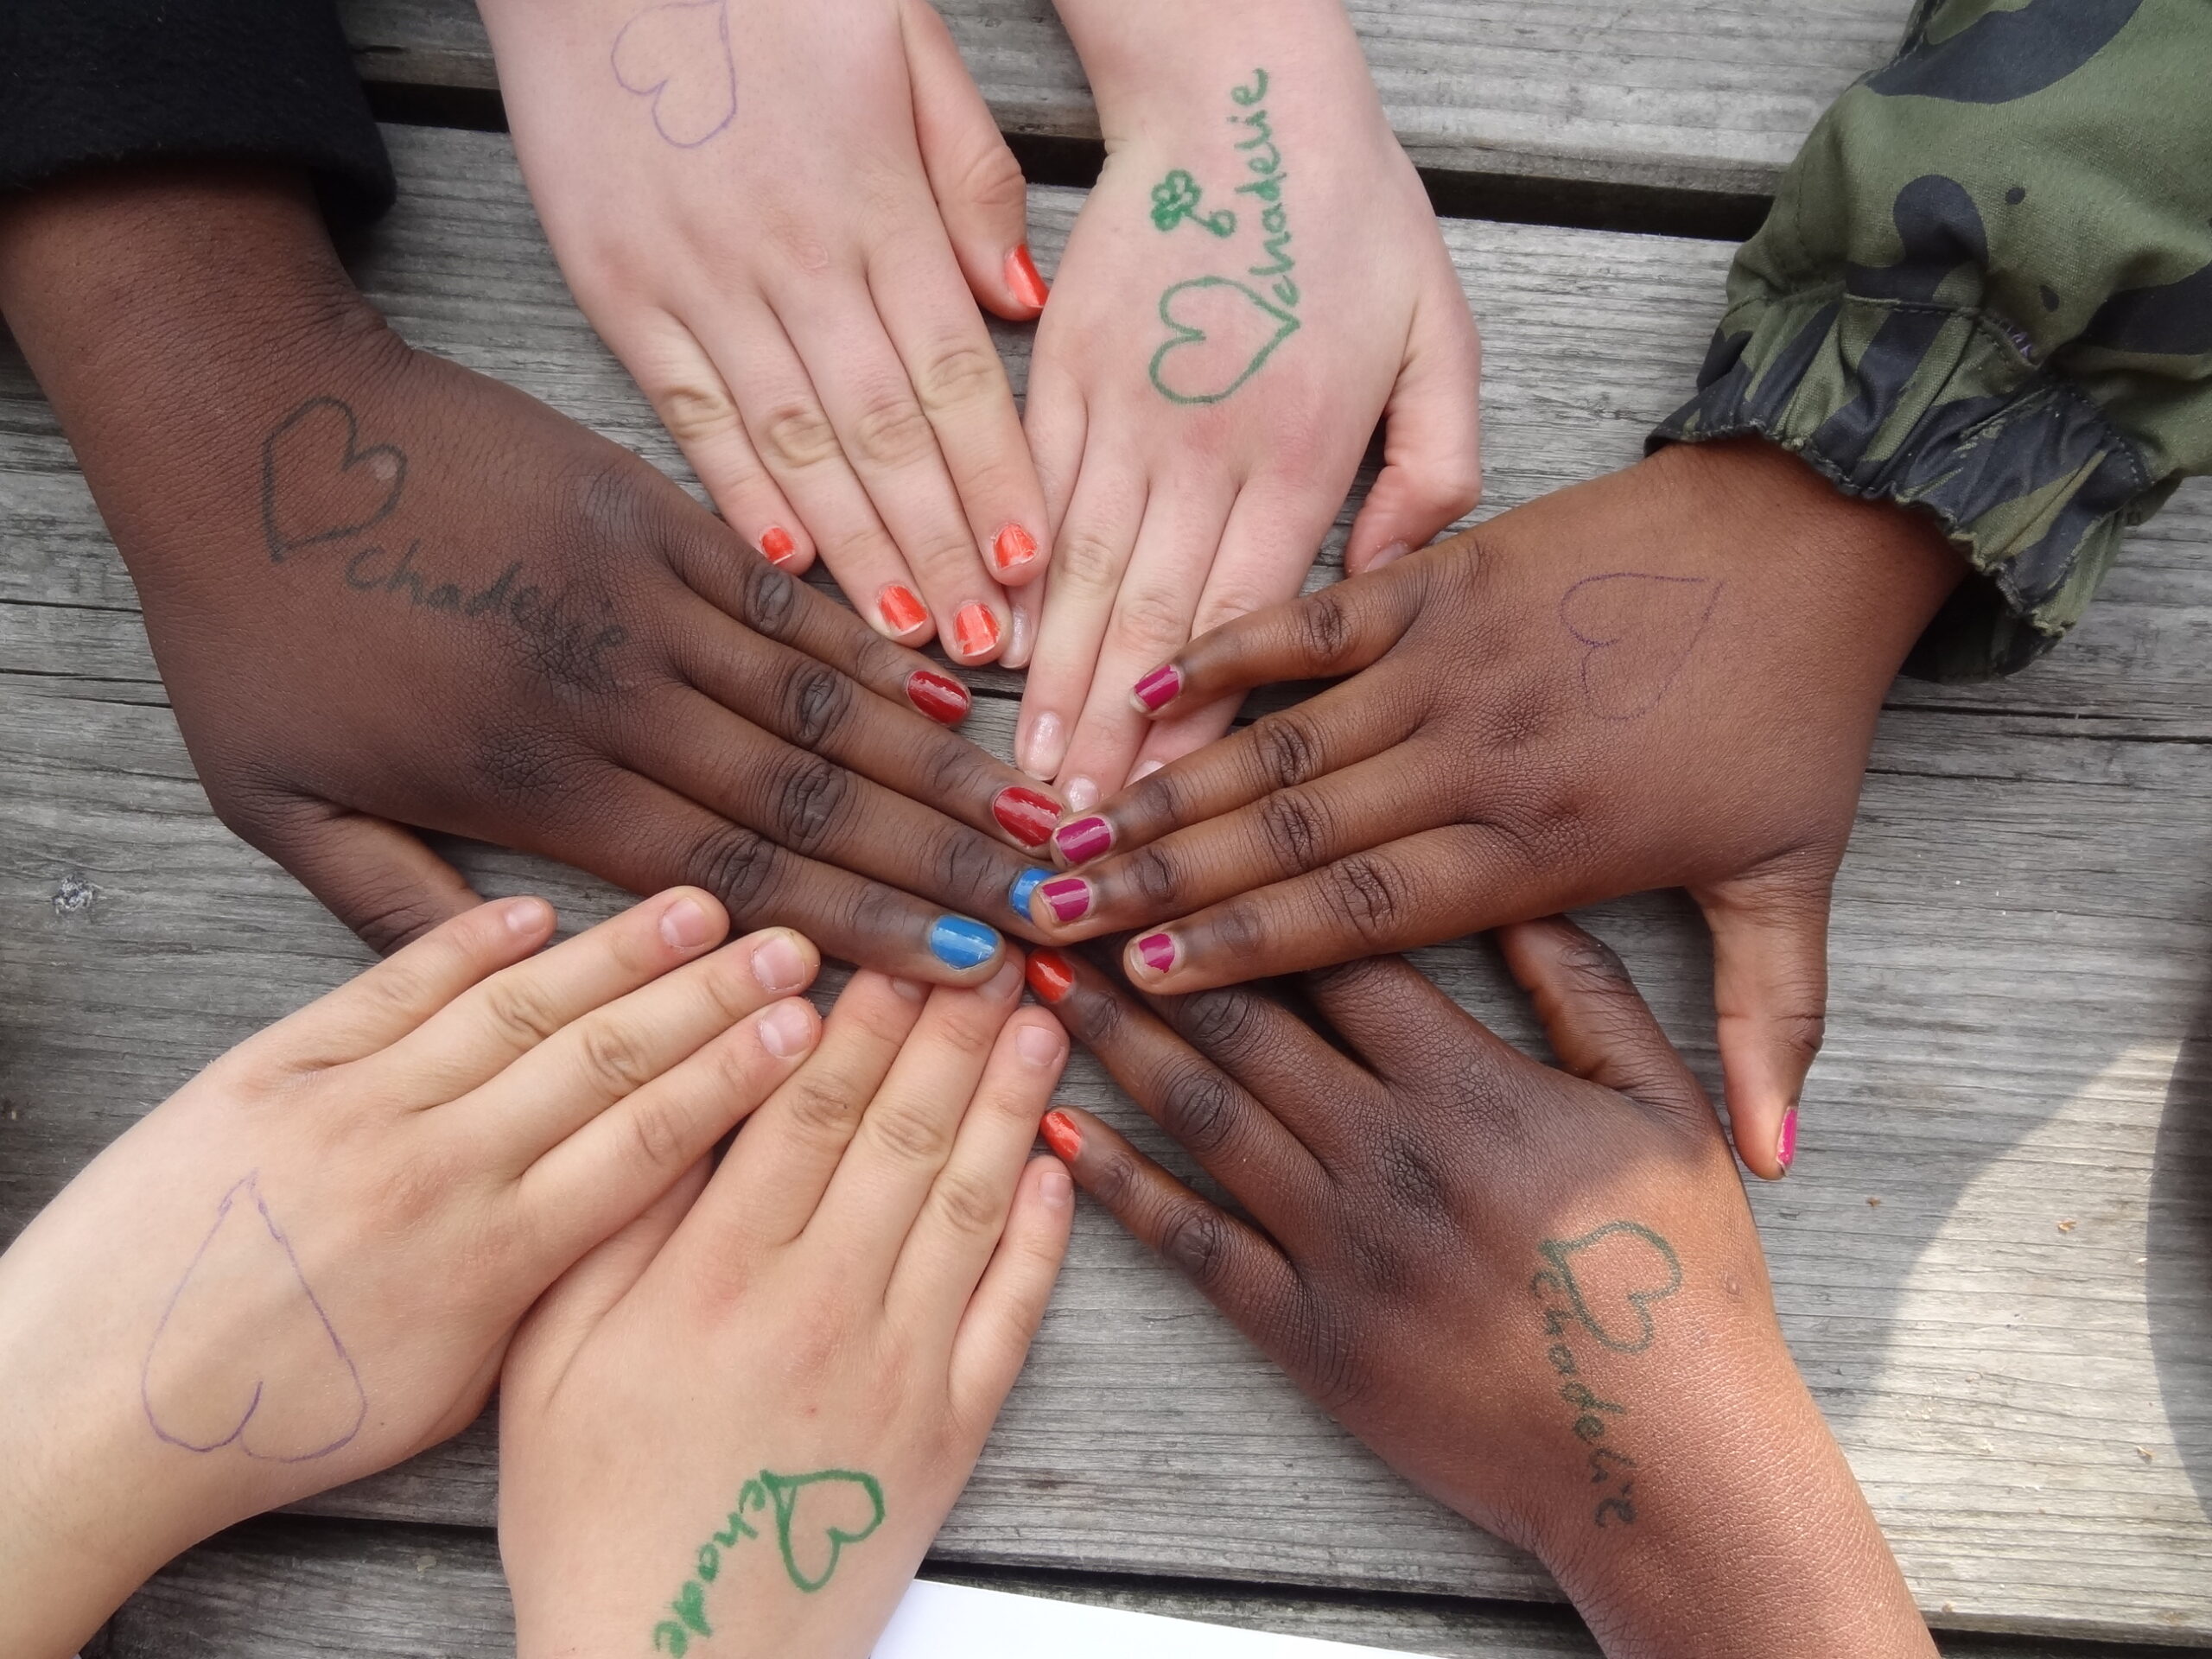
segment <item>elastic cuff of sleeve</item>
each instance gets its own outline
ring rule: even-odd
[[[1724,319],[1699,377],[1699,394],[1655,429],[1646,447],[1758,434],[1798,454],[1848,494],[1929,512],[1974,569],[1915,647],[1904,671],[1929,680],[1968,680],[2012,673],[2050,649],[2083,613],[2127,526],[2145,518],[2172,486],[2156,480],[2136,444],[2077,386],[2033,362],[2024,339],[1990,313],[1844,295],[1840,289],[1739,304]]]

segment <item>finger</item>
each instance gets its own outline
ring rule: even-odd
[[[1066,1169],[1054,1159],[1039,1158],[1023,1169],[1002,1233],[983,1276],[963,1311],[953,1343],[949,1390],[954,1407],[974,1421],[994,1419],[1019,1375],[1044,1315],[1069,1241],[1073,1213],[1073,1186]]]
[[[819,958],[811,942],[785,928],[752,934],[579,1017],[531,1050],[456,1108],[479,1121],[490,1159],[520,1170],[593,1120],[764,1007],[805,991],[818,972]],[[788,1021],[763,1029],[769,1047],[811,1041],[810,1033]]]
[[[1825,876],[1802,882],[1750,878],[1713,891],[1695,892],[1713,932],[1718,1037],[1732,1138],[1745,1166],[1766,1179],[1786,1175],[1796,1158],[1799,1097],[1824,1035],[1828,882]]]
[[[1465,1012],[1422,973],[1399,957],[1376,955],[1306,975],[1300,982],[1316,1008],[1365,1065],[1391,1085],[1415,1085],[1425,1096],[1440,1095],[1458,1104],[1466,1097],[1471,1058],[1488,1069],[1532,1063]]]
[[[1161,838],[1123,855],[1053,877],[1038,886],[1030,901],[1033,913],[1051,938],[1080,939],[1169,920],[1274,882],[1283,881],[1449,820],[1454,810],[1445,792],[1450,768],[1424,762],[1415,743],[1269,795],[1259,802]]]
[[[1041,324],[1030,358],[1023,414],[1024,429],[1046,499],[1051,541],[1056,547],[1078,483],[1090,420],[1082,383],[1059,368],[1059,346],[1052,324]]]
[[[484,902],[456,869],[407,829],[378,817],[318,802],[302,802],[249,824],[251,843],[289,870],[315,898],[379,954],[390,954],[441,925]]]
[[[860,1286],[887,1287],[901,1250],[934,1184],[948,1160],[969,1102],[974,1098],[1001,1030],[1019,999],[1023,981],[1020,963],[1009,959],[989,982],[969,990],[934,990],[921,1018],[866,1111],[803,1237],[810,1245],[834,1253],[842,1273]]]
[[[1268,1230],[1294,1249],[1313,1218],[1326,1213],[1325,1175],[1320,1163],[1273,1109],[1178,1036],[1160,1018],[1088,965],[1062,953],[1040,950],[1030,958],[1030,986],[1071,1034],[1085,1044],[1132,1098]]]
[[[1447,525],[1472,509],[1481,496],[1479,406],[1480,351],[1478,334],[1449,258],[1438,245],[1433,276],[1417,301],[1406,360],[1385,409],[1384,464],[1354,522],[1344,559],[1347,575],[1361,575],[1424,546]]]
[[[728,917],[715,896],[694,887],[677,887],[639,904],[606,922],[489,977],[450,1002],[387,1052],[409,1097],[425,1106],[460,1100],[573,1022],[713,949],[728,934]]]
[[[781,1246],[798,1236],[811,1218],[855,1130],[923,1012],[929,991],[918,982],[864,970],[854,976],[831,1008],[822,1037],[809,1060],[756,1114],[729,1153],[702,1201],[702,1227],[718,1239],[733,1236],[733,1229],[763,1245]]]
[[[1089,688],[1145,510],[1144,476],[1134,456],[1101,451],[1085,454],[1071,500],[1055,540],[1049,585],[1025,693],[1014,759],[1022,770],[1039,779],[1058,777]]]
[[[1038,1134],[1038,1126],[1069,1055],[1068,1038],[1058,1023],[1040,1009],[1018,1010],[1001,1029],[982,1077],[958,1128],[951,1154],[938,1174],[897,1261],[886,1302],[927,1341],[950,1350],[963,1315],[1006,1230],[1014,1192]]]
[[[518,1212],[553,1259],[570,1258],[608,1236],[652,1202],[797,1070],[818,1039],[822,1022],[806,1001],[794,997],[774,1002],[717,1037],[669,1071],[631,1092],[588,1121],[524,1171],[516,1189]]]
[[[906,0],[900,9],[900,28],[908,62],[917,139],[931,188],[963,276],[976,300],[996,315],[1014,321],[1033,319],[1046,304],[1046,288],[1029,255],[1026,229],[1027,192],[1023,175],[940,16],[925,0]]]
[[[341,1065],[381,1050],[404,1037],[482,979],[531,955],[552,934],[556,921],[552,907],[541,899],[527,897],[487,902],[460,914],[320,999],[283,1020],[251,1041],[295,1068],[308,1070]]]

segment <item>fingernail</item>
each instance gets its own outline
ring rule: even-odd
[[[1785,1174],[1795,1162],[1798,1123],[1798,1109],[1794,1106],[1785,1113],[1781,1126],[1777,1152],[1777,1162]]]
[[[1086,862],[1102,855],[1112,847],[1114,836],[1111,826],[1103,817],[1090,816],[1063,824],[1054,832],[1053,842],[1058,852],[1071,865]]]
[[[1069,779],[1062,791],[1072,810],[1085,811],[1097,804],[1102,792],[1095,780],[1087,776],[1078,775]]]
[[[893,583],[883,588],[879,597],[879,611],[887,627],[894,634],[903,636],[922,628],[929,621],[929,613],[919,598],[903,584]]]
[[[759,1023],[759,1036],[763,1047],[775,1058],[789,1058],[804,1053],[813,1046],[817,1026],[811,1008],[804,1002],[794,1000],[777,1003],[763,1014]]]
[[[552,907],[542,899],[529,897],[512,901],[506,907],[502,919],[508,931],[518,936],[535,936],[545,931],[553,916]]]
[[[1178,944],[1173,935],[1164,931],[1144,936],[1137,940],[1133,947],[1145,970],[1153,976],[1165,976],[1175,967],[1179,952]]]
[[[1001,623],[990,608],[980,602],[970,601],[957,613],[955,625],[957,654],[967,658],[980,658],[996,646],[1001,638]]]
[[[1041,950],[1031,953],[1027,967],[1027,982],[1039,999],[1048,1005],[1056,1004],[1065,999],[1074,987],[1076,977],[1072,965],[1064,955],[1052,950]]]
[[[1038,543],[1034,537],[1024,527],[1016,524],[1007,524],[998,531],[992,543],[992,555],[998,572],[1007,574],[1025,566],[1037,556]]]
[[[1021,1058],[1028,1064],[1042,1067],[1058,1064],[1065,1052],[1065,1038],[1058,1027],[1051,1025],[1025,1025],[1016,1033],[1016,1049]]]
[[[988,960],[1000,947],[1000,937],[994,930],[979,922],[962,917],[944,916],[933,924],[929,938],[929,946],[934,956],[950,967],[963,969],[976,967]]]
[[[1007,833],[1026,848],[1035,849],[1046,844],[1063,814],[1059,804],[1037,791],[1019,786],[1010,786],[1000,791],[992,803],[992,814]]]
[[[1363,574],[1381,569],[1405,556],[1412,550],[1409,544],[1402,540],[1388,544],[1376,554],[1364,568]]]
[[[1035,715],[1025,726],[1020,744],[1021,769],[1040,780],[1051,779],[1057,772],[1066,751],[1065,728],[1060,716],[1050,711]]]
[[[1047,1203],[1056,1207],[1064,1207],[1073,1202],[1073,1183],[1065,1170],[1055,1168],[1049,1170],[1040,1178],[1039,1186],[1040,1197]]]
[[[1008,645],[1000,659],[1002,666],[1019,668],[1026,665],[1030,653],[1033,623],[1030,612],[1019,602],[1010,606]]]
[[[797,550],[795,539],[788,531],[780,526],[771,526],[763,531],[758,543],[761,555],[772,563],[780,566],[791,559]]]
[[[1035,264],[1027,245],[1024,243],[1018,245],[1006,256],[1005,276],[1009,289],[1020,304],[1033,309],[1042,309],[1047,303],[1049,290]]]
[[[712,925],[707,912],[697,902],[687,898],[670,906],[659,920],[659,931],[665,943],[672,949],[689,949],[705,943],[710,936]]]
[[[1143,762],[1135,768],[1129,776],[1128,783],[1133,785],[1162,768],[1165,763],[1158,760],[1150,760]]]
[[[1184,681],[1179,669],[1170,663],[1153,670],[1135,683],[1131,694],[1135,706],[1142,712],[1154,712],[1180,695]]]
[[[756,981],[765,990],[776,995],[787,995],[801,988],[808,979],[804,957],[789,935],[779,932],[760,943],[752,953],[752,964]]]
[[[932,671],[918,670],[910,676],[906,688],[910,702],[924,715],[947,726],[957,725],[964,718],[971,704],[970,693],[957,681]]]
[[[1080,1133],[1073,1120],[1061,1110],[1055,1109],[1046,1114],[1040,1126],[1042,1136],[1053,1153],[1065,1162],[1073,1162],[1080,1154],[1083,1141]]]
[[[917,1003],[925,1001],[929,995],[931,988],[925,983],[899,976],[890,976],[888,982],[892,989],[906,1000]]]
[[[1030,899],[1037,887],[1051,877],[1052,872],[1046,869],[1033,867],[1024,869],[1015,879],[1009,891],[1009,902],[1014,912],[1025,921],[1031,921]]]
[[[1082,918],[1092,908],[1093,898],[1090,884],[1081,877],[1064,876],[1046,883],[1041,891],[1057,924],[1066,925]]]

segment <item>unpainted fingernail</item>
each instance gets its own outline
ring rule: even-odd
[[[1069,810],[1078,812],[1087,811],[1099,802],[1102,791],[1095,780],[1087,776],[1078,775],[1069,779],[1062,791],[1067,800]]]
[[[811,1008],[805,1002],[793,999],[777,1003],[763,1013],[759,1022],[760,1041],[769,1054],[779,1058],[795,1058],[813,1047],[818,1024]]]
[[[554,917],[552,906],[544,900],[535,897],[525,897],[509,901],[502,918],[506,927],[512,933],[520,936],[534,936],[545,931]]]
[[[1081,1133],[1075,1122],[1065,1112],[1056,1109],[1046,1114],[1039,1127],[1042,1137],[1056,1155],[1066,1162],[1072,1162],[1080,1154],[1082,1144]]]
[[[973,968],[988,960],[1000,946],[1000,936],[987,925],[965,917],[941,916],[932,926],[928,941],[932,954],[950,967],[960,969]]]
[[[1044,1201],[1054,1207],[1065,1207],[1072,1203],[1074,1187],[1069,1174],[1063,1169],[1052,1169],[1047,1171],[1039,1179],[1039,1195]]]
[[[1089,816],[1063,824],[1054,832],[1053,842],[1059,854],[1071,865],[1086,862],[1103,855],[1113,844],[1113,830],[1103,817]]]
[[[705,943],[711,936],[712,924],[708,913],[696,900],[685,897],[671,906],[659,920],[659,931],[665,944],[672,949],[690,949]]]
[[[1782,1172],[1787,1175],[1796,1158],[1798,1124],[1798,1109],[1793,1105],[1783,1116],[1777,1141],[1777,1158]]]
[[[918,1003],[925,1001],[930,993],[930,987],[925,983],[903,977],[891,976],[888,982],[892,989],[906,1000]]]
[[[1025,606],[1016,603],[1010,606],[1008,643],[1000,659],[1001,665],[1008,668],[1020,668],[1027,665],[1031,653],[1033,623],[1031,613]]]
[[[1075,972],[1069,960],[1058,950],[1040,950],[1031,954],[1027,967],[1027,983],[1041,1001],[1048,1005],[1057,1004],[1068,995],[1076,982]]]
[[[752,954],[752,965],[756,981],[766,991],[780,995],[797,991],[805,984],[808,977],[804,957],[791,936],[779,931],[757,944]]]
[[[1136,766],[1130,774],[1128,783],[1132,785],[1162,769],[1166,763],[1157,759],[1144,761]]]
[[[1140,712],[1151,713],[1156,711],[1182,694],[1183,680],[1180,670],[1173,663],[1154,669],[1138,680],[1132,690],[1132,701]]]
[[[1067,741],[1065,725],[1058,714],[1048,711],[1037,714],[1026,721],[1020,742],[1020,764],[1023,771],[1043,781],[1055,775],[1066,752]]]
[[[1156,931],[1136,939],[1132,948],[1144,972],[1153,976],[1164,976],[1176,966],[1179,952],[1178,942],[1170,932]]]
[[[1058,1027],[1046,1024],[1024,1024],[1017,1033],[1015,1045],[1020,1058],[1028,1064],[1040,1067],[1056,1065],[1061,1058],[1065,1050],[1065,1037]]]
[[[797,550],[795,539],[787,530],[780,526],[771,526],[762,532],[759,543],[760,553],[773,564],[784,565],[792,558]]]
[[[1376,554],[1364,568],[1363,574],[1381,569],[1407,556],[1412,550],[1408,543],[1400,540],[1388,544]]]
[[[1041,310],[1048,302],[1049,290],[1034,262],[1027,242],[1019,245],[1007,254],[1004,264],[1005,276],[1008,288],[1017,301],[1025,307]]]

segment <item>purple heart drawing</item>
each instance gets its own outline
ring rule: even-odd
[[[1604,719],[1629,720],[1649,712],[1663,699],[1705,629],[1725,586],[1718,580],[1617,572],[1586,578],[1571,586],[1560,601],[1559,616],[1565,629],[1586,648],[1579,666],[1582,690],[1591,711]]]
[[[216,1218],[162,1313],[142,1369],[142,1400],[150,1427],[164,1442],[204,1454],[233,1445],[250,1459],[296,1463],[326,1456],[352,1441],[365,1420],[367,1403],[357,1370],[302,1273],[296,1254],[260,1194],[257,1171],[236,1183],[219,1203]]]
[[[663,139],[677,147],[695,148],[727,129],[735,113],[736,95],[725,0],[667,0],[639,11],[615,37],[610,60],[617,81],[626,92],[650,99],[653,121]]]

